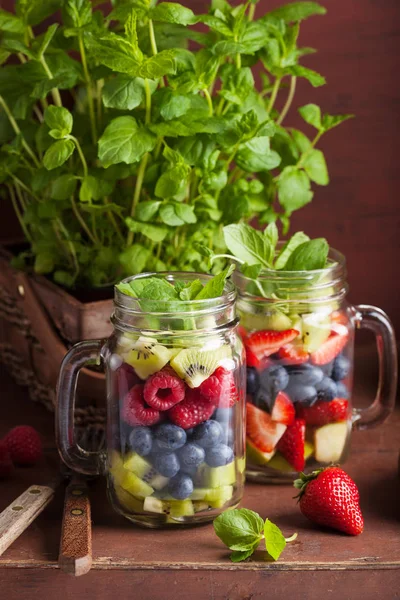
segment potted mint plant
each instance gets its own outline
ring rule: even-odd
[[[4,64],[0,72],[0,176],[7,201],[12,202],[27,244],[11,261],[3,255],[3,286],[9,296],[2,300],[17,309],[17,297],[13,297],[16,272],[27,272],[36,298],[64,340],[73,342],[84,337],[98,337],[109,334],[112,285],[123,277],[145,271],[180,270],[207,271],[207,264],[197,246],[202,243],[217,253],[225,253],[223,226],[257,217],[261,223],[281,222],[286,232],[291,214],[312,200],[312,184],[327,185],[329,178],[324,156],[317,146],[320,137],[349,116],[323,115],[319,107],[311,103],[299,109],[304,121],[316,129],[312,140],[299,130],[285,127],[285,120],[294,98],[297,78],[306,78],[313,87],[325,84],[324,77],[301,64],[302,57],[314,50],[298,46],[299,23],[310,16],[324,14],[326,9],[314,2],[294,2],[254,20],[256,1],[246,1],[234,7],[225,0],[212,0],[208,14],[195,15],[190,8],[174,3],[149,0],[113,1],[111,9],[104,3],[85,0],[17,0],[14,14],[0,10],[0,58]],[[8,320],[5,344],[11,353],[10,332],[26,310],[23,306],[21,315]],[[262,89],[255,88],[254,68],[260,69]],[[43,22],[54,13],[59,22],[43,28]],[[282,94],[283,108],[277,110],[277,95]]]

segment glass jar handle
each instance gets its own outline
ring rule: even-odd
[[[356,313],[355,319],[357,327],[372,330],[376,337],[379,365],[379,371],[378,388],[374,402],[368,407],[364,409],[353,409],[353,422],[356,429],[366,429],[381,424],[390,414],[394,408],[396,395],[397,381],[397,349],[394,328],[389,318],[384,311],[376,307],[368,305],[359,305],[355,307]]]
[[[96,452],[88,452],[81,448],[76,440],[74,424],[74,414],[76,390],[79,371],[88,363],[97,364],[101,358],[101,349],[105,340],[90,340],[80,342],[74,345],[65,356],[62,362],[57,385],[56,404],[56,437],[58,449],[62,459],[68,467],[83,474],[96,475],[100,473],[101,467],[100,454]]]

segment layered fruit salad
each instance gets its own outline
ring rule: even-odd
[[[244,381],[244,373],[238,367],[243,350],[240,339],[233,331],[227,335],[215,334],[211,328],[208,334],[199,331],[197,336],[176,331],[162,338],[153,336],[127,333],[118,336],[109,361],[109,370],[114,407],[110,421],[114,424],[111,445],[113,449],[109,456],[109,488],[114,504],[126,517],[152,525],[197,521],[203,516],[208,519],[225,507],[237,504],[241,496],[244,468],[244,436],[243,431],[244,393],[240,378]]]
[[[247,364],[247,420],[246,431],[247,453],[247,468],[250,474],[261,466],[286,473],[302,471],[317,464],[328,464],[340,461],[346,449],[348,434],[351,427],[351,413],[349,401],[349,389],[351,385],[351,328],[345,311],[334,311],[329,314],[317,312],[299,315],[287,315],[275,312],[264,317],[257,315],[258,323],[244,315],[241,333],[246,350]],[[268,328],[260,328],[267,323]],[[255,329],[257,323],[260,329]]]

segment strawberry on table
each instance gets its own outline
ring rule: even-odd
[[[280,391],[276,397],[275,400],[271,415],[272,420],[281,423],[285,425],[291,425],[295,418],[295,409],[293,404],[288,396],[284,392]]]
[[[302,345],[292,344],[288,343],[281,347],[278,352],[278,355],[281,360],[284,360],[286,364],[293,365],[302,364],[308,361],[309,357],[309,353],[304,350]]]
[[[207,399],[202,396],[199,389],[193,389],[187,388],[185,399],[171,408],[168,412],[169,419],[175,424],[186,430],[196,426],[209,419],[215,410],[215,405]]]
[[[311,353],[310,358],[311,362],[316,365],[324,365],[329,363],[335,359],[345,347],[347,343],[348,339],[348,333],[346,327],[342,333],[343,334],[332,333],[328,339],[323,343],[317,351]]]
[[[300,490],[299,496],[300,509],[302,513],[314,523],[335,529],[350,535],[358,535],[363,532],[364,524],[363,518],[359,503],[359,493],[356,485],[347,474],[340,467],[329,467],[312,472],[309,476],[301,473],[301,477],[294,482],[294,486]]]
[[[286,429],[286,425],[273,421],[269,414],[259,409],[251,403],[247,403],[246,408],[247,413],[246,426],[246,434],[249,441],[260,451],[264,453],[269,453],[274,452],[278,442],[283,435]]]
[[[20,466],[32,466],[42,457],[43,451],[41,439],[38,432],[31,426],[22,425],[14,428],[8,432],[3,441],[8,450],[13,463]]]
[[[296,419],[292,425],[288,426],[285,432],[277,445],[277,449],[292,467],[297,471],[303,471],[305,464],[304,454],[305,442],[305,432],[306,428],[304,419]]]
[[[279,350],[284,345],[289,343],[299,335],[299,331],[293,329],[283,331],[267,330],[261,330],[253,333],[248,336],[245,341],[246,348],[247,348],[260,360],[273,354]]]
[[[300,404],[297,407],[298,416],[304,419],[307,425],[319,427],[327,424],[346,420],[349,415],[349,405],[348,400],[341,398],[336,398],[330,402],[320,401],[316,402],[313,406],[307,407]]]

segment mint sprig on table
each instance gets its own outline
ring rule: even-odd
[[[280,529],[273,523],[269,519],[263,520],[258,513],[248,509],[244,508],[225,511],[214,520],[214,528],[217,535],[226,546],[232,551],[230,559],[234,562],[239,562],[245,560],[251,556],[259,546],[260,542],[264,540],[266,552],[271,559],[275,561],[278,560],[287,543],[295,540],[298,534],[295,534],[289,538],[285,538]]]
[[[226,279],[231,275],[235,268],[235,265],[230,265],[220,273],[210,279],[205,284],[199,279],[185,282],[183,281],[177,281],[172,284],[164,279],[155,276],[135,279],[129,282],[121,282],[115,286],[121,293],[140,300],[145,300],[163,303],[170,303],[194,301],[198,301],[216,298],[222,296],[224,291]],[[179,303],[177,308],[179,311]]]
[[[195,15],[188,5],[154,0],[114,0],[101,6],[89,0],[16,0],[14,14],[0,9],[0,177],[30,247],[13,262],[19,268],[30,267],[67,287],[109,285],[132,273],[170,270],[207,271],[205,263],[195,244],[207,244],[218,254],[226,251],[221,227],[257,217],[262,224],[280,220],[286,232],[291,214],[311,201],[314,185],[328,185],[328,171],[323,152],[317,147],[321,136],[351,116],[323,114],[316,104],[307,104],[298,110],[310,133],[286,126],[298,84],[305,81],[315,87],[325,84],[324,77],[303,64],[313,49],[299,45],[300,24],[307,18],[326,14],[326,9],[316,2],[293,2],[255,17],[256,0],[235,3],[224,0],[210,0],[207,14]],[[46,27],[46,19],[52,15],[61,21]],[[253,69],[260,84],[256,87]]]

